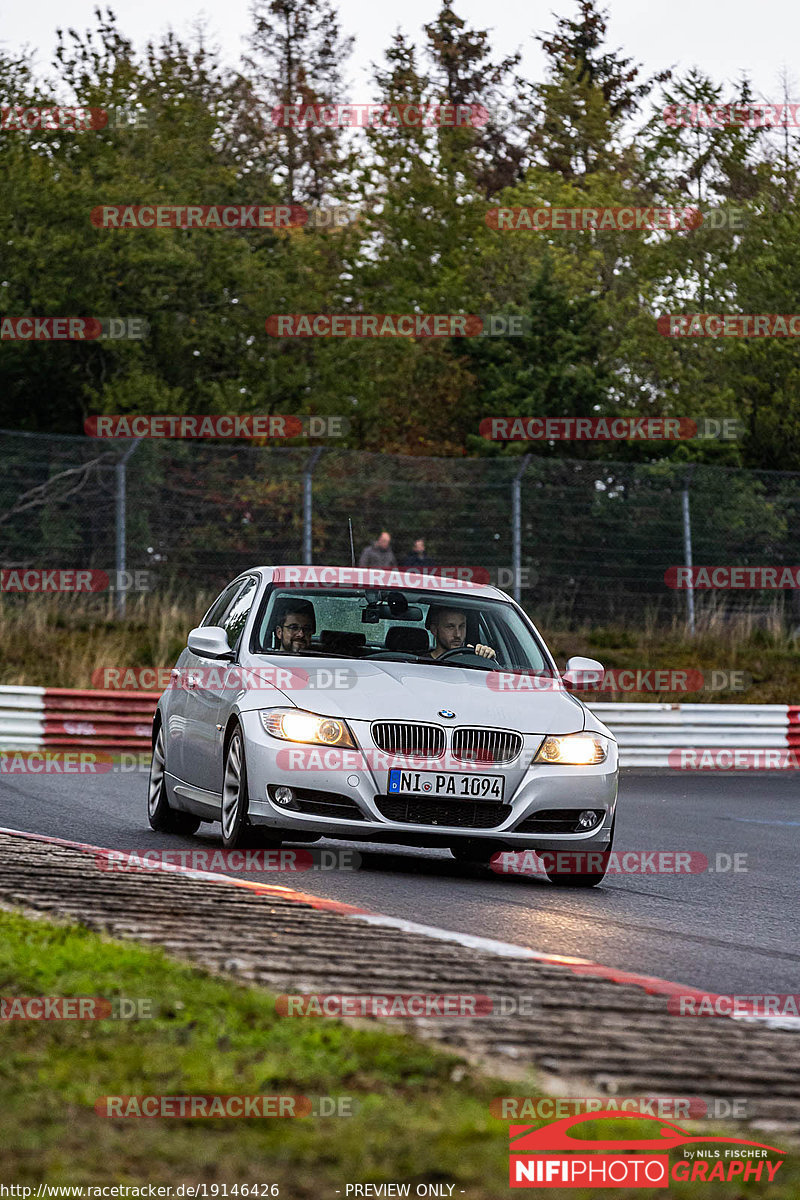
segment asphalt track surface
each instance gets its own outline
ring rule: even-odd
[[[657,976],[715,993],[749,995],[800,992],[800,937],[798,933],[800,782],[791,772],[727,775],[629,772],[621,777],[615,851],[699,851],[715,869],[718,855],[744,855],[744,869],[690,874],[610,874],[599,888],[573,891],[555,887],[545,879],[498,876],[455,863],[448,851],[322,840],[308,849],[350,846],[361,856],[360,870],[246,873],[248,879],[291,888],[398,918],[522,945],[543,953],[576,956],[619,970]],[[195,836],[179,837],[152,832],[145,817],[147,775],[116,773],[103,776],[0,775],[0,826],[120,850],[220,847],[220,825],[203,824]]]

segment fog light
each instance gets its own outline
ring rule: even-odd
[[[578,823],[579,829],[591,829],[598,821],[598,814],[592,810],[585,810],[579,813]]]
[[[289,787],[281,786],[275,789],[273,798],[275,803],[284,806],[288,806],[292,804],[294,800],[293,790]]]

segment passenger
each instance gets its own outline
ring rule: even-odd
[[[448,651],[463,648],[485,658],[496,658],[496,653],[491,647],[479,643],[474,646],[465,645],[466,631],[466,613],[462,610],[444,607],[430,606],[426,622],[426,626],[433,636],[435,643],[428,653],[431,658],[436,659]]]

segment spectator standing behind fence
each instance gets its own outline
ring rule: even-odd
[[[365,547],[361,554],[359,561],[359,566],[386,569],[397,568],[397,562],[391,546],[391,535],[383,530],[375,542]]]
[[[412,552],[406,556],[401,565],[403,569],[418,572],[429,570],[434,566],[433,560],[426,554],[425,546],[425,542],[423,538],[417,538],[413,544]]]

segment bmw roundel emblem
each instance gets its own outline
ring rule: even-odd
[[[442,709],[438,711],[438,715],[444,718],[454,718],[456,714],[452,711],[447,709]]]

